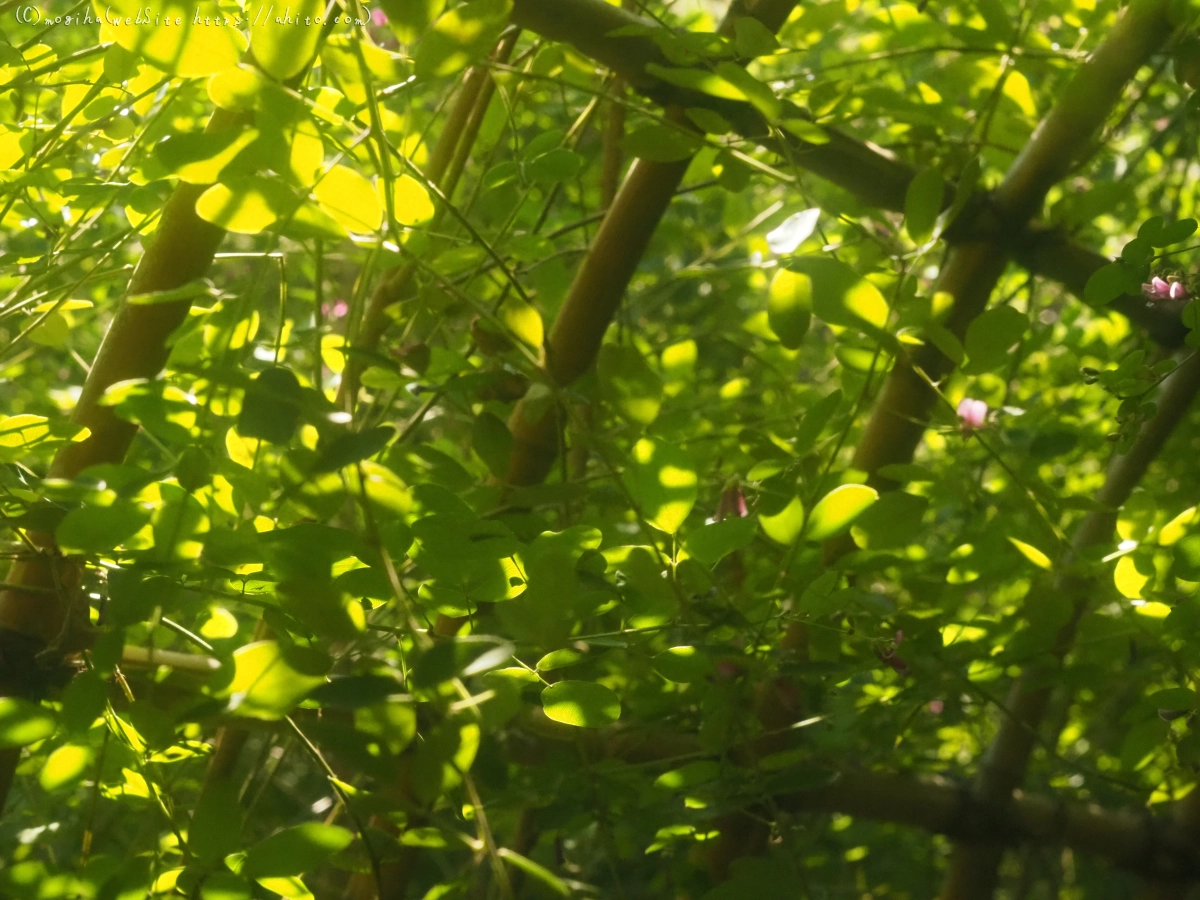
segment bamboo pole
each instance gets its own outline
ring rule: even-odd
[[[569,45],[620,75],[633,88],[661,105],[697,106],[717,110],[743,135],[779,152],[796,165],[850,192],[867,206],[903,211],[907,188],[916,170],[883,148],[854,139],[835,128],[824,128],[830,140],[820,145],[809,144],[788,133],[773,131],[750,104],[724,100],[668,84],[646,71],[647,64],[671,65],[651,37],[612,32],[629,25],[654,26],[653,22],[599,0],[514,0],[512,19],[521,27]],[[1057,282],[1080,299],[1089,276],[1112,260],[1070,241],[1058,230],[1014,228],[983,223],[986,216],[968,213],[946,239],[953,243],[957,235],[981,237],[1007,243],[1017,261],[1032,272]],[[1168,347],[1180,346],[1186,333],[1177,316],[1150,307],[1139,298],[1121,297],[1108,307],[1148,330],[1153,338]],[[953,185],[947,184],[942,192],[947,205],[954,195]],[[794,109],[796,116],[807,116],[802,110]]]
[[[567,387],[592,367],[606,331],[662,217],[692,160],[657,162],[637,158],[618,190],[582,263],[545,342],[547,379],[554,388]],[[521,400],[513,411],[508,424],[514,439],[507,482],[513,485],[539,484],[546,477],[558,453],[561,429],[558,405],[535,404]],[[756,3],[735,0],[721,25],[722,34],[732,34],[733,24],[741,14],[752,15],[775,33],[783,25],[795,4],[794,0],[760,0]],[[682,108],[671,107],[667,113],[678,121],[684,121]],[[607,7],[620,15],[628,15],[614,7]],[[514,20],[522,21],[514,8]]]

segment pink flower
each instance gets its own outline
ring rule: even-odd
[[[388,17],[382,9],[378,8],[372,10],[371,17],[373,24],[380,27],[385,26],[388,22]]]
[[[944,709],[944,700],[936,699],[929,702],[928,707],[929,712],[934,715],[940,715]]]
[[[1166,300],[1184,300],[1188,298],[1189,294],[1185,285],[1173,277],[1167,280],[1155,275],[1150,283],[1142,285],[1143,294],[1151,302]]]
[[[964,398],[959,404],[956,411],[965,434],[983,426],[987,417],[988,409],[986,402],[970,398]]]
[[[322,310],[323,315],[328,318],[340,318],[346,315],[349,309],[348,305],[343,299],[338,299],[333,302],[324,304]]]

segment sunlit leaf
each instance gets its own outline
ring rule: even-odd
[[[879,496],[876,490],[865,485],[857,484],[846,484],[835,488],[823,497],[813,508],[806,530],[806,537],[810,540],[823,540],[846,530],[858,516],[875,503]]]
[[[633,447],[633,458],[625,474],[625,484],[648,522],[655,527],[668,533],[675,533],[683,523],[696,500],[698,481],[696,470],[689,454],[681,448],[662,441],[642,439]]]
[[[567,680],[556,683],[544,689],[542,693],[543,708],[548,717],[558,722],[579,727],[598,728],[611,724],[621,717],[621,705],[618,697],[611,689],[597,683]]]

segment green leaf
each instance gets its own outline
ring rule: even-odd
[[[475,417],[472,427],[472,448],[485,463],[492,475],[499,479],[506,478],[513,445],[513,437],[504,421],[490,412],[484,411]]]
[[[1185,537],[1174,544],[1173,549],[1174,564],[1173,571],[1175,575],[1187,581],[1200,582],[1200,534],[1193,534]]]
[[[251,28],[250,48],[254,59],[261,68],[278,81],[286,81],[301,73],[315,54],[321,34],[320,27],[299,24],[304,17],[318,19],[324,11],[324,4],[319,0],[299,0],[295,8],[287,10],[297,23],[292,25],[277,24],[269,21]]]
[[[621,708],[619,697],[610,689],[597,683],[567,680],[559,682],[544,689],[541,696],[545,714],[552,720],[577,727],[598,728],[612,724],[620,718]]]
[[[880,494],[874,489],[862,484],[844,484],[832,490],[816,504],[810,517],[805,535],[807,539],[817,541],[824,540],[843,531],[853,523],[855,519],[878,500]]]
[[[393,754],[400,754],[410,745],[417,733],[417,719],[415,710],[409,703],[396,701],[375,703],[355,708],[354,723],[357,732],[376,739]]]
[[[231,711],[236,715],[271,720],[282,719],[311,691],[326,680],[323,675],[303,674],[293,667],[276,641],[260,641],[238,648],[233,655],[234,672],[232,681],[220,695],[228,698]]]
[[[335,471],[373,456],[381,451],[397,433],[392,426],[382,425],[365,431],[344,433],[336,437],[325,446],[315,462],[313,471],[317,473]]]
[[[782,269],[773,277],[768,294],[768,323],[784,347],[795,349],[800,347],[811,323],[813,285],[810,277],[803,273]]]
[[[1090,276],[1085,286],[1084,296],[1087,303],[1095,307],[1102,307],[1128,292],[1136,290],[1137,286],[1136,279],[1127,265],[1121,261],[1116,261],[1098,269]]]
[[[746,93],[723,77],[707,69],[669,67],[650,62],[645,65],[646,72],[674,85],[724,99],[744,101],[749,99]]]
[[[765,534],[773,540],[786,546],[792,544],[800,534],[804,524],[804,505],[798,496],[792,498],[788,504],[778,513],[771,515],[759,515],[759,520]]]
[[[233,779],[213,779],[202,791],[192,816],[191,824],[188,830],[188,850],[201,861],[213,861],[237,850],[241,845],[242,813],[239,801],[239,785]]]
[[[1027,316],[1009,306],[998,306],[986,311],[974,320],[968,328],[964,348],[968,358],[964,371],[969,374],[980,374],[997,369],[1008,361],[1010,349],[1021,340],[1030,325]]]
[[[690,556],[709,566],[714,566],[724,557],[749,545],[754,538],[757,528],[754,518],[736,516],[705,525],[688,535],[685,546]]]
[[[150,513],[134,503],[126,501],[118,501],[109,506],[84,506],[69,512],[56,529],[56,535],[59,546],[65,553],[91,554],[108,552],[126,541],[143,528],[150,519]]]
[[[655,123],[641,126],[627,134],[622,142],[622,148],[627,154],[653,162],[668,162],[685,160],[696,154],[702,146],[702,140],[694,134],[662,124]]]
[[[612,404],[619,415],[628,421],[642,425],[650,425],[658,415],[661,406],[663,389],[662,380],[636,348],[630,345],[606,344],[600,348],[597,364],[597,372],[603,396]]]
[[[906,191],[905,206],[905,227],[908,234],[915,243],[922,244],[929,239],[945,200],[945,183],[939,172],[931,168],[922,168],[911,180]]]
[[[699,760],[661,774],[654,782],[655,787],[675,791],[684,790],[708,783],[717,778],[720,772],[720,764],[713,760]]]
[[[881,329],[886,326],[890,308],[878,289],[843,262],[829,257],[810,257],[793,258],[788,264],[787,269],[805,274],[811,279],[814,313],[829,324],[861,328],[866,325],[874,329]]]
[[[291,439],[299,423],[303,391],[297,378],[289,369],[274,366],[257,374],[245,392],[241,411],[237,421],[237,432],[244,438],[262,439],[275,444],[287,444]]]
[[[570,666],[582,660],[584,656],[581,652],[569,648],[565,648],[548,653],[539,659],[535,667],[539,671],[549,671]]]
[[[403,43],[414,43],[425,31],[430,24],[437,19],[445,5],[445,0],[384,0],[381,5],[388,18],[388,24]]]
[[[52,712],[41,706],[20,698],[10,697],[0,697],[0,748],[18,748],[50,737],[57,729],[57,721]]]
[[[920,523],[929,504],[928,498],[897,490],[884,492],[876,503],[862,513],[854,522],[852,533],[857,544],[864,549],[879,550],[908,546],[916,541],[920,534]]]
[[[416,74],[423,77],[452,75],[483,58],[496,42],[507,21],[511,3],[504,0],[472,0],[441,15],[429,30],[424,33],[417,47],[414,62]]]
[[[625,470],[624,479],[627,488],[648,522],[654,527],[673,535],[683,523],[696,501],[698,479],[694,464],[689,454],[681,447],[662,441],[642,439],[633,447],[633,463]]]
[[[771,31],[753,16],[745,15],[739,17],[734,21],[735,33],[735,42],[739,56],[745,58],[755,58],[771,54],[779,50],[779,42]]]
[[[707,654],[693,646],[683,645],[669,648],[654,657],[654,669],[667,680],[678,683],[702,682],[712,671],[712,663]]]
[[[320,867],[332,856],[349,846],[353,839],[353,833],[341,827],[309,822],[277,832],[249,849],[238,874],[251,879],[293,876],[312,871]]]
[[[1197,220],[1190,218],[1186,218],[1177,221],[1163,228],[1153,242],[1155,247],[1163,247],[1178,243],[1186,239],[1197,231]]]
[[[539,881],[553,893],[564,897],[571,896],[571,891],[568,885],[546,868],[506,847],[497,849],[497,855],[511,863],[533,878]]]
[[[201,900],[249,900],[252,896],[252,886],[249,881],[231,872],[218,870],[208,875],[201,884],[199,893]]]
[[[545,185],[551,185],[573,178],[583,166],[584,160],[580,155],[566,148],[556,148],[535,158],[526,166],[526,173],[533,182]]]

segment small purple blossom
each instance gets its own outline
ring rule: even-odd
[[[968,433],[984,425],[988,411],[988,405],[983,401],[970,398],[964,398],[959,403],[956,411],[961,423],[964,433]]]
[[[1182,282],[1172,277],[1166,280],[1158,276],[1154,276],[1150,283],[1142,284],[1143,295],[1151,302],[1166,300],[1186,300],[1190,294]]]

